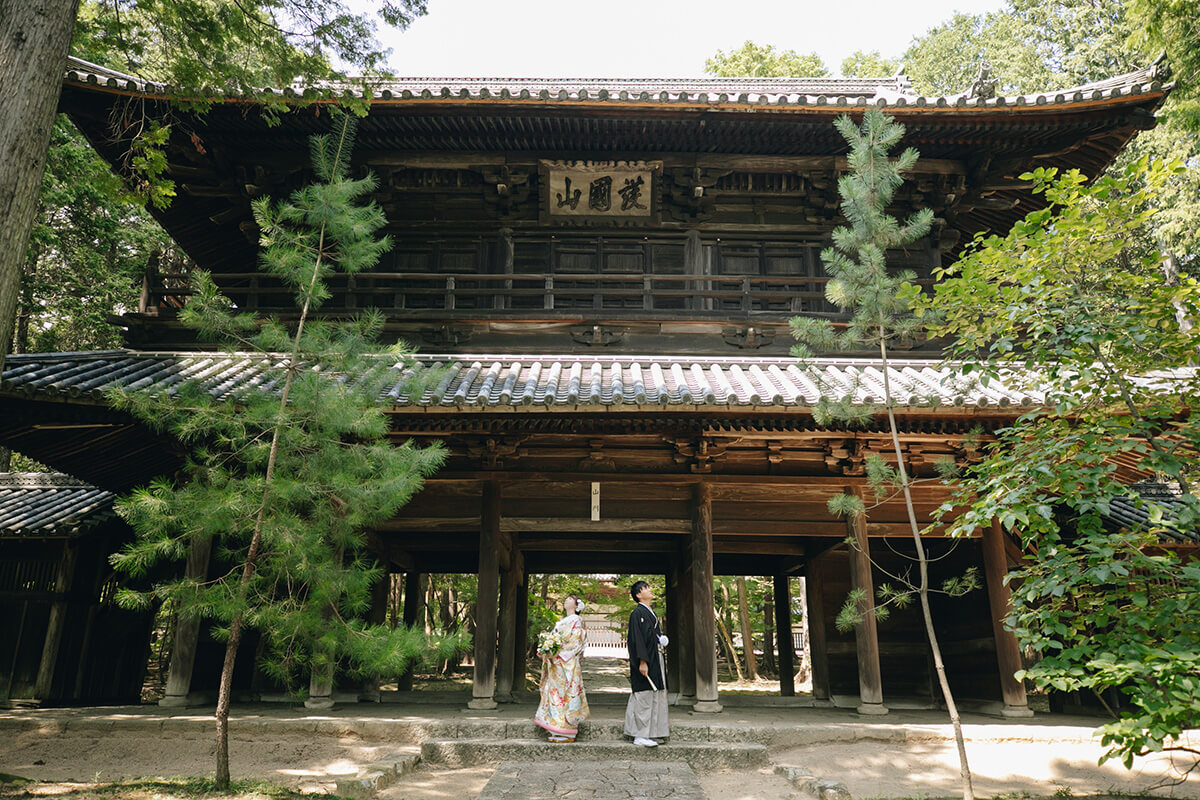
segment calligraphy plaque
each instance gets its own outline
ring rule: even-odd
[[[630,161],[540,161],[539,166],[542,191],[541,215],[543,222],[591,223],[606,222],[631,224],[656,222],[659,214],[657,195],[662,168],[662,162]]]

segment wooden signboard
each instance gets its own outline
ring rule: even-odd
[[[541,218],[543,222],[590,224],[601,222],[621,224],[652,224],[659,220],[658,196],[662,170],[662,161],[543,161],[539,162],[541,184]]]

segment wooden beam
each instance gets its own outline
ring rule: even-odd
[[[62,642],[69,605],[69,598],[74,579],[78,553],[78,543],[72,539],[63,543],[63,550],[57,567],[55,581],[55,598],[52,603],[44,631],[43,648],[34,687],[34,697],[42,701],[54,699],[53,682]]]
[[[677,552],[671,560],[677,565],[680,584],[678,596],[679,606],[679,637],[670,655],[678,659],[680,666],[679,698],[677,703],[682,706],[693,706],[696,700],[695,621],[693,611],[695,607],[694,598],[695,584],[689,539],[679,543]]]
[[[518,533],[648,533],[689,534],[692,527],[688,520],[664,518],[611,518],[594,521],[581,517],[503,517],[500,526],[502,535]],[[713,535],[732,536],[828,537],[840,533],[845,524],[832,520],[751,520],[723,519],[712,522]],[[459,516],[455,517],[398,517],[379,524],[374,529],[383,532],[466,533],[478,530],[480,523],[479,517]],[[911,531],[907,522],[866,522],[867,535],[872,538],[886,538],[911,537]],[[936,530],[927,533],[927,538],[938,538],[943,534]]]
[[[857,713],[877,715],[885,714],[889,711],[883,703],[882,680],[880,664],[877,625],[874,609],[874,588],[865,514],[861,511],[850,515],[846,520],[847,531],[853,542],[849,552],[851,586],[862,594],[857,608],[862,619],[855,628],[860,690],[860,703]]]
[[[474,651],[473,695],[468,707],[477,710],[496,709],[495,682],[498,614],[500,523],[501,488],[497,482],[489,481],[483,486],[482,511],[479,542],[479,563]]]
[[[790,585],[790,578],[785,575],[774,575],[773,580],[773,590],[779,674],[781,696],[790,697],[795,696],[794,673],[794,646],[792,630],[792,619]]]
[[[164,695],[159,702],[159,706],[170,707],[187,706],[202,621],[198,618],[179,618],[176,623],[176,630]],[[185,578],[201,581],[206,580],[210,561],[212,543],[210,539],[193,539],[190,543],[185,569]]]
[[[694,589],[691,615],[694,626],[694,658],[696,666],[696,702],[693,710],[699,712],[718,712],[723,709],[718,700],[718,687],[715,642],[715,611],[713,593],[712,508],[711,484],[701,483],[696,486],[693,510],[693,528],[690,547]]]
[[[1004,620],[1012,609],[1010,589],[1004,582],[1004,577],[1007,572],[1007,560],[1004,539],[1008,537],[997,519],[984,530],[982,544],[984,571],[1004,705],[1002,712],[1005,716],[1016,717],[1032,716],[1033,712],[1029,709],[1024,684],[1015,678],[1015,673],[1024,667],[1019,645],[1013,633],[1005,627]]]
[[[669,639],[666,654],[666,684],[669,693],[678,693],[680,684],[680,662],[676,655],[676,649],[680,640],[680,618],[683,612],[680,603],[680,572],[677,560],[673,560],[665,578],[665,633]]]
[[[516,629],[515,646],[513,654],[513,691],[518,694],[524,691],[526,682],[528,637],[529,586],[528,573],[525,567],[523,554],[519,554],[518,559],[520,579],[517,589],[516,612]]]
[[[690,521],[682,519],[631,519],[613,518],[594,521],[583,518],[519,517],[506,517],[501,524],[501,530],[509,532],[531,533],[548,532],[571,533],[654,533],[687,534],[691,529]]]
[[[522,580],[519,567],[520,555],[515,553],[509,560],[513,567],[500,571],[499,641],[495,691],[496,702],[509,703],[514,701],[513,693],[518,610],[517,606],[520,584]]]
[[[846,156],[818,156],[696,155],[652,153],[625,153],[622,157],[637,160],[658,160],[663,162],[664,168],[697,167],[727,171],[774,172],[849,171]],[[363,160],[368,166],[398,168],[458,169],[471,170],[487,166],[502,166],[534,168],[545,155],[536,151],[528,152],[477,151],[460,153],[449,153],[441,151],[406,153],[372,153]],[[960,160],[921,158],[910,174],[932,174],[967,175],[966,165]]]
[[[827,563],[823,555],[809,556],[805,565],[805,592],[808,632],[808,641],[814,700],[831,701],[830,679],[825,625],[824,602],[824,573]]]

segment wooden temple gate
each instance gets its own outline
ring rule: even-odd
[[[923,629],[910,609],[843,633],[833,622],[849,590],[872,588],[909,567],[911,535],[901,502],[872,496],[864,478],[866,454],[894,457],[882,431],[823,429],[811,414],[821,391],[789,357],[788,317],[799,314],[841,320],[826,302],[819,252],[840,220],[837,180],[847,166],[834,118],[875,105],[903,122],[922,157],[896,196],[897,213],[930,208],[937,219],[930,237],[888,260],[925,280],[980,231],[1003,232],[1039,203],[1018,176],[1039,165],[1099,173],[1138,131],[1150,128],[1169,87],[1156,66],[1087,86],[1025,97],[995,97],[984,81],[959,96],[918,98],[902,75],[884,79],[754,79],[541,81],[529,79],[399,80],[379,88],[360,127],[352,165],[381,179],[376,195],[397,245],[376,270],[335,281],[320,314],[340,319],[372,306],[384,312],[386,335],[443,355],[421,357],[447,377],[422,397],[405,396],[403,380],[383,398],[397,441],[442,442],[450,453],[446,465],[393,521],[370,534],[371,548],[415,590],[424,573],[476,573],[480,582],[472,705],[490,707],[522,684],[529,572],[633,572],[666,576],[671,680],[698,711],[718,710],[711,579],[717,574],[770,576],[775,582],[781,660],[791,655],[788,577],[806,577],[814,692],[819,699],[851,698],[864,713],[884,712],[889,696],[937,702]],[[190,376],[219,394],[239,385],[247,365],[205,349],[176,317],[189,292],[187,278],[150,268],[138,308],[118,317],[128,350],[10,356],[0,388],[0,443],[109,491],[124,491],[178,468],[181,450],[108,407],[102,391],[115,386],[146,388]],[[227,98],[173,131],[165,155],[179,194],[169,208],[152,211],[175,240],[238,307],[292,321],[297,313],[285,289],[259,269],[252,199],[284,195],[308,181],[306,138],[329,124],[321,101],[270,120],[238,98]],[[975,567],[985,576],[985,590],[936,602],[935,615],[955,692],[1014,714],[1027,713],[1016,643],[1000,623],[1009,599],[1000,577],[1019,556],[1008,533],[993,527],[976,540],[951,542],[932,531],[936,581]],[[923,342],[893,366],[906,464],[918,478],[917,509],[924,525],[944,499],[933,466],[939,459],[969,460],[976,441],[1037,401],[1001,387],[977,387],[934,367],[939,343]],[[128,113],[181,117],[159,86],[73,59],[65,76],[62,106],[100,154],[121,171],[131,144],[120,121]],[[816,361],[815,370],[865,404],[879,401],[878,374],[868,352],[856,358]],[[168,682],[167,703],[186,703],[204,659],[198,626],[183,626]],[[825,500],[838,492],[864,493],[869,512],[847,521],[829,516]],[[208,553],[195,552],[185,569],[199,577],[209,568]],[[333,696],[329,682],[314,681],[317,702]],[[781,692],[793,691],[786,662]]]

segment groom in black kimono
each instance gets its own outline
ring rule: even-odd
[[[633,738],[635,744],[647,747],[657,746],[657,740],[669,737],[667,695],[662,650],[669,642],[663,633],[657,617],[651,607],[653,596],[649,583],[638,580],[630,589],[631,595],[637,603],[630,616],[627,640],[630,668],[631,694],[627,707],[624,733]]]

